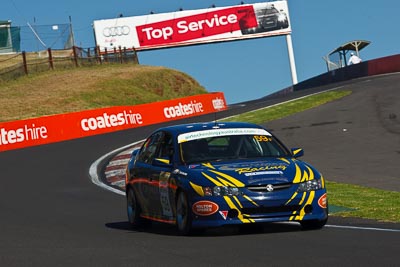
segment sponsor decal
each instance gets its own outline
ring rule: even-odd
[[[253,167],[255,168],[250,167],[240,168],[234,170],[239,174],[245,174],[245,175],[249,173],[257,173],[261,171],[282,170],[280,171],[282,171],[286,170],[287,166],[288,165],[275,164],[272,164],[268,165],[260,167]]]
[[[81,120],[81,127],[83,131],[94,131],[98,129],[109,128],[116,127],[124,125],[130,125],[143,124],[142,115],[139,113],[134,113],[130,110],[127,112],[125,109],[123,112],[115,114],[109,114],[105,112],[100,116],[87,118]]]
[[[245,173],[245,176],[249,176],[266,175],[283,175],[283,172],[281,171],[261,171],[259,172],[255,172]]]
[[[34,124],[30,124],[32,125],[25,125],[22,127],[16,129],[12,129],[0,128],[0,145],[6,145],[24,142],[24,141],[35,140],[45,139],[48,138],[48,131],[46,127],[44,126],[37,126]]]
[[[170,178],[170,173],[168,172],[162,172],[160,173],[159,182],[159,189],[160,199],[162,210],[163,215],[168,216],[172,216],[172,209],[169,196],[169,190],[168,186]]]
[[[254,136],[254,139],[259,142],[271,142],[272,140],[272,138],[267,136]]]
[[[254,12],[253,6],[248,5],[244,6],[241,6],[215,10],[209,12],[196,14],[179,18],[176,18],[153,23],[147,23],[136,27],[138,39],[141,46],[148,46],[169,43],[185,42],[190,40],[214,36],[221,34],[230,33],[241,30],[241,26],[248,28],[257,27],[258,24]]]
[[[223,129],[217,128],[215,129],[199,131],[196,131],[179,135],[178,138],[178,143],[180,143],[193,140],[205,138],[222,136],[237,135],[253,135],[255,134],[272,136],[271,135],[267,130],[256,128],[241,128]]]
[[[128,35],[130,32],[130,28],[126,25],[122,25],[124,26],[105,27],[103,30],[103,36],[106,37],[112,37],[117,36]]]
[[[219,213],[223,218],[225,221],[227,219],[228,211],[219,211]]]
[[[261,178],[249,176],[249,182],[251,182],[253,184],[259,183],[261,184],[265,184],[273,182],[278,183],[287,183],[290,181],[287,178],[283,177],[261,177]]]
[[[214,108],[214,109],[219,110],[219,109],[223,109],[225,108],[225,104],[224,100],[220,98],[217,98],[212,100],[212,104]]]
[[[210,201],[199,201],[195,203],[194,203],[192,207],[193,212],[197,215],[202,216],[209,216],[217,212],[219,208],[218,204],[215,203]]]
[[[186,104],[179,103],[178,105],[167,107],[164,108],[164,114],[165,118],[173,118],[178,117],[195,114],[198,113],[202,113],[204,112],[203,105],[201,102],[192,101]]]
[[[326,193],[324,194],[320,197],[318,201],[318,205],[322,208],[326,209],[327,207],[327,195]]]
[[[188,174],[187,173],[182,171],[178,169],[175,169],[173,172],[173,174],[182,175],[183,176],[187,176]]]
[[[198,164],[193,164],[188,166],[189,169],[192,169],[202,166]]]

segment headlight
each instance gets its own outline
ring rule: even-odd
[[[239,188],[235,187],[221,186],[216,186],[212,188],[210,187],[204,187],[203,190],[205,194],[205,196],[236,196],[240,194],[240,192]]]
[[[323,188],[322,184],[322,180],[320,179],[316,179],[308,181],[299,184],[299,186],[297,190],[299,192],[305,192],[322,189]]]

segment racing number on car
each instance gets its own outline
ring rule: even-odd
[[[268,142],[272,141],[272,138],[264,135],[256,136],[258,135],[254,136],[254,139],[259,142]]]
[[[169,198],[169,185],[170,173],[168,172],[162,172],[160,173],[159,182],[159,187],[160,199],[162,210],[163,215],[170,216],[172,216],[172,210]]]

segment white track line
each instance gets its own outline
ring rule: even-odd
[[[361,230],[376,231],[393,232],[399,232],[400,234],[400,230],[398,229],[390,229],[384,228],[366,227],[361,227],[351,226],[333,225],[325,225],[325,227],[332,228],[348,229],[353,230]]]
[[[89,171],[89,174],[92,182],[102,188],[111,191],[111,192],[125,196],[125,192],[124,192],[113,187],[107,185],[101,181],[99,177],[97,172],[99,164],[106,158],[113,154],[115,154],[119,152],[137,144],[143,141],[144,140],[141,140],[117,149],[106,154],[101,157],[91,164]]]

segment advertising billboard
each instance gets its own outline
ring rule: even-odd
[[[109,51],[119,47],[128,49],[133,48],[138,51],[144,50],[189,45],[238,40],[252,38],[256,38],[290,34],[291,30],[289,15],[286,1],[269,2],[222,7],[216,7],[196,10],[178,11],[174,12],[130,17],[121,17],[112,19],[96,20],[93,24],[96,43],[102,52],[106,49]]]
[[[121,106],[104,108],[42,117],[16,121],[4,122],[0,122],[0,152],[15,149],[46,144],[112,132],[150,125],[218,112],[227,109],[226,101],[223,92],[216,92],[205,94],[197,95],[181,98],[131,106]]]

